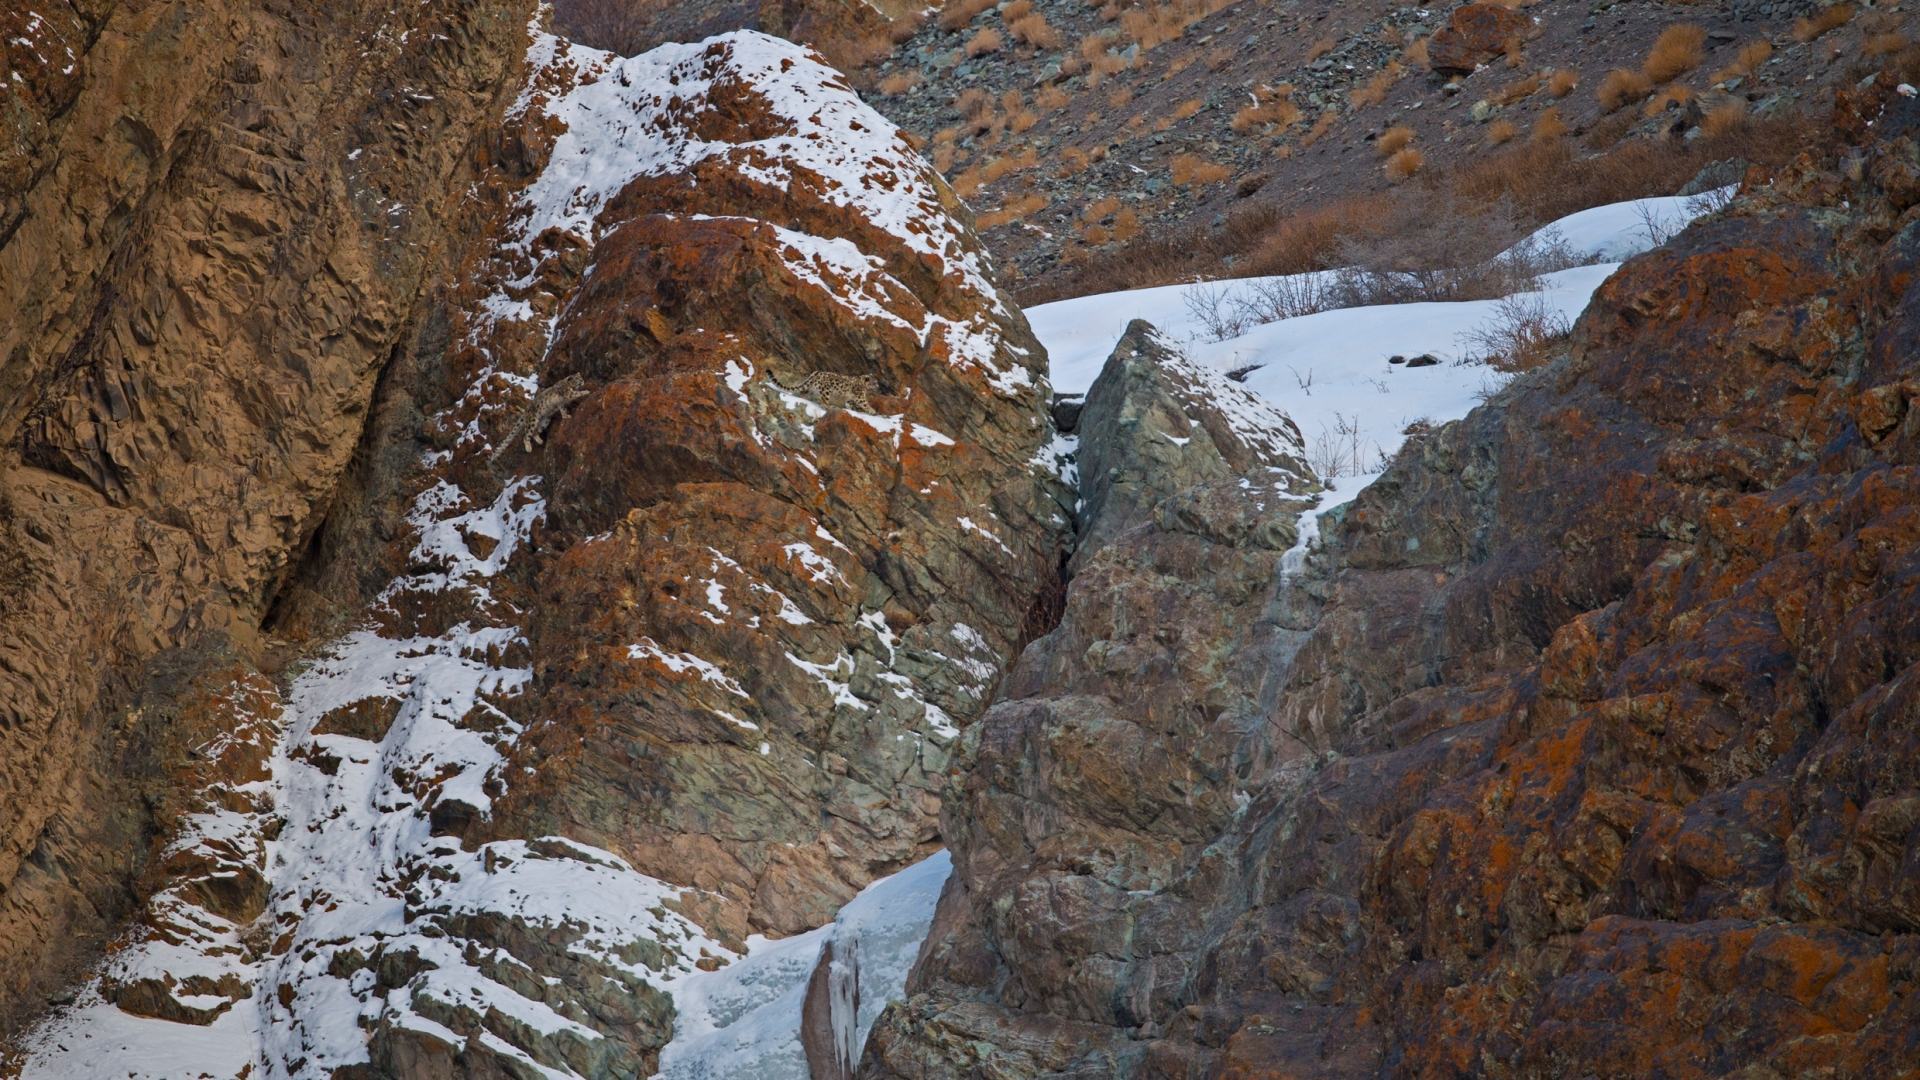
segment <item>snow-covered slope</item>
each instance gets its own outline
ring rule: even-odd
[[[1331,310],[1259,325],[1226,340],[1211,340],[1188,298],[1209,285],[1187,284],[1082,297],[1038,306],[1025,313],[1048,352],[1054,388],[1063,395],[1085,394],[1132,319],[1146,319],[1199,363],[1220,371],[1240,373],[1244,385],[1279,405],[1300,428],[1310,460],[1329,485],[1318,507],[1302,518],[1301,543],[1290,563],[1295,566],[1317,532],[1318,514],[1349,501],[1378,475],[1417,421],[1438,425],[1464,416],[1509,378],[1491,366],[1466,362],[1476,353],[1467,336],[1499,318],[1500,301],[1395,304]],[[1594,264],[1545,275],[1537,298],[1539,310],[1572,324],[1620,261],[1653,247],[1723,200],[1710,196],[1643,199],[1589,209],[1548,225],[1523,244],[1557,239]],[[1388,361],[1425,354],[1440,363],[1417,367]]]

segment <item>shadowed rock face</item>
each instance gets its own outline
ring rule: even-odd
[[[1234,668],[1208,658],[1246,655],[1247,616],[1191,610],[1150,624],[1180,644],[1155,663],[1110,664],[1115,610],[1100,573],[1148,575],[1157,565],[1119,538],[1091,557],[1056,633],[1030,647],[980,730],[974,763],[947,809],[956,871],[906,1002],[881,1020],[862,1076],[1724,1075],[1874,1075],[1913,1056],[1920,1017],[1920,419],[1920,352],[1916,351],[1920,104],[1882,83],[1839,102],[1834,151],[1803,163],[1615,275],[1577,326],[1569,355],[1411,449],[1339,518],[1301,579],[1258,582],[1256,609],[1301,640]],[[1210,683],[1259,707],[1241,737],[1263,753],[1205,758],[1204,718],[1171,744],[1139,739],[1137,719]],[[1155,596],[1192,586],[1160,571]],[[1245,791],[1243,810],[1208,801]]]
[[[1089,1075],[1106,1075],[1138,1063],[1120,1030],[1167,1011],[1208,928],[1192,916],[1176,884],[1246,809],[1250,779],[1265,778],[1299,751],[1266,726],[1265,675],[1280,670],[1303,635],[1275,600],[1283,554],[1295,543],[1293,523],[1317,491],[1292,421],[1235,384],[1184,359],[1145,323],[1135,322],[1089,393],[1080,423],[1084,537],[1061,626],[1026,650],[995,705],[968,739],[969,765],[942,813],[956,864],[905,1008],[890,1012],[869,1042],[867,1073],[967,1076],[985,1038],[992,1067],[1020,1075],[1078,1064]],[[1007,1002],[1062,1021],[1030,1026]]]
[[[0,1031],[33,1007],[128,913],[150,841],[180,812],[183,777],[200,775],[184,751],[222,733],[225,711],[207,701],[257,662],[260,625],[339,491],[371,411],[382,369],[420,344],[422,296],[448,248],[459,175],[518,67],[531,3],[428,2],[399,14],[378,3],[73,2],[10,4],[0,20],[8,77],[0,93],[0,434]]]

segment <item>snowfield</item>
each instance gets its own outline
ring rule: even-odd
[[[1377,477],[1405,441],[1405,429],[1418,420],[1437,425],[1463,417],[1510,378],[1490,366],[1463,362],[1475,353],[1466,335],[1493,322],[1502,301],[1412,303],[1336,309],[1258,325],[1224,341],[1212,341],[1188,298],[1223,283],[1193,283],[1087,296],[1028,308],[1029,324],[1048,351],[1052,384],[1059,395],[1085,395],[1132,319],[1147,319],[1198,363],[1222,372],[1240,372],[1244,385],[1281,407],[1297,424],[1308,447],[1309,461],[1330,485],[1319,506],[1301,517],[1301,545],[1289,554],[1286,566],[1297,570],[1318,533],[1319,515],[1349,501]],[[1538,302],[1571,325],[1621,261],[1661,244],[1727,196],[1724,190],[1704,197],[1656,197],[1592,208],[1551,223],[1523,243],[1559,239],[1593,264],[1542,276]],[[1440,362],[1419,368],[1388,361],[1427,354]]]

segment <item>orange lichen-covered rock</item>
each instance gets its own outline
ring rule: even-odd
[[[1021,702],[995,706],[967,801],[949,807],[956,874],[908,1001],[877,1028],[862,1076],[935,1075],[973,1061],[1016,1073],[1032,1062],[1060,1074],[1286,1076],[1421,1075],[1882,1075],[1912,1058],[1920,1005],[1920,420],[1912,407],[1920,310],[1910,271],[1920,253],[1919,189],[1901,181],[1919,162],[1920,103],[1884,77],[1836,105],[1835,142],[1611,277],[1575,328],[1570,355],[1411,449],[1327,528],[1326,553],[1275,588],[1267,609],[1301,636],[1229,687],[1259,688],[1264,713],[1241,737],[1268,750],[1235,766],[1247,803],[1234,819],[1194,836],[1191,806],[1075,846],[1071,870],[1032,834],[1109,828],[1110,802],[1071,757],[1050,752],[1071,724],[995,726]],[[1177,755],[1133,753],[1139,791],[1187,790],[1203,775]],[[984,794],[1004,763],[1020,763],[1019,812]],[[1091,618],[1070,593],[1061,641]]]
[[[1440,75],[1468,75],[1481,65],[1505,55],[1515,39],[1530,32],[1534,25],[1531,17],[1509,5],[1498,3],[1469,3],[1456,8],[1449,18],[1448,24],[1433,35],[1428,42],[1429,68]]]

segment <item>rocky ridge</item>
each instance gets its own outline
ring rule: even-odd
[[[1238,670],[1209,658],[1243,655],[1252,617],[1114,620],[1101,577],[1075,579],[1061,626],[1028,650],[977,733],[977,758],[946,809],[955,869],[905,1004],[887,1012],[869,1043],[861,1076],[1795,1075],[1863,1077],[1912,1058],[1920,996],[1915,752],[1920,448],[1913,267],[1920,201],[1920,101],[1886,77],[1838,101],[1833,143],[1614,275],[1576,327],[1568,355],[1415,445],[1325,530],[1303,573],[1259,577],[1246,603],[1283,646]],[[1138,725],[1214,679],[1256,711],[1189,709],[1175,747],[1139,741]],[[1157,563],[1125,551],[1133,532],[1087,564],[1147,575]],[[1154,635],[1160,662],[1106,663],[1118,644]],[[1165,573],[1150,579],[1174,597],[1193,586]]]
[[[76,999],[25,1039],[22,1074],[364,1076],[649,1074],[672,1030],[674,981],[736,959],[750,933],[792,934],[822,924],[864,884],[935,850],[935,798],[952,738],[979,713],[1007,658],[1036,631],[1032,601],[1058,574],[1067,527],[1041,350],[998,292],[956,199],[886,122],[805,49],[749,32],[624,59],[566,45],[522,17],[511,36],[525,57],[520,94],[498,93],[463,206],[465,233],[415,330],[430,342],[385,372],[428,410],[409,423],[376,401],[361,458],[415,462],[336,496],[353,510],[325,521],[272,606],[271,630],[319,635],[342,605],[352,621],[284,685],[243,673],[205,687],[211,737],[180,790],[202,792],[171,822],[147,910]],[[339,602],[342,585],[365,582],[373,595],[363,614]]]

